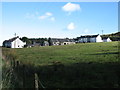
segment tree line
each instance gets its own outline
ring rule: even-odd
[[[47,41],[49,44],[50,47],[52,44],[51,38],[50,37],[48,38],[33,38],[23,37],[19,39],[22,40],[24,42],[26,42],[26,45],[38,43],[42,46],[43,46],[45,41]]]
[[[107,34],[103,35],[100,36],[104,37],[108,37],[113,41],[120,41],[120,32],[116,32],[118,33]]]

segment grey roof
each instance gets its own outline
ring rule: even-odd
[[[110,38],[111,40],[111,37],[105,36],[104,37],[103,35],[102,40],[105,39],[106,39]]]
[[[74,42],[75,40],[74,39],[70,39],[66,38],[65,39],[57,38],[51,38],[51,41],[54,42]]]
[[[88,35],[82,36],[79,38],[87,38],[96,37],[100,34],[96,35]]]
[[[12,42],[18,38],[20,38],[18,36],[16,37],[14,37],[8,40],[3,41],[5,42]]]
[[[102,39],[108,39],[108,37],[102,37]]]

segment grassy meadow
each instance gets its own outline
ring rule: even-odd
[[[33,73],[37,73],[39,78],[43,85],[47,88],[83,88],[90,87],[94,88],[105,87],[116,87],[116,88],[120,87],[120,65],[118,48],[119,48],[118,42],[104,42],[100,43],[81,43],[72,45],[54,46],[37,47],[27,48],[17,49],[3,48],[3,54],[7,54],[7,52],[12,51],[15,57],[13,58],[17,61],[19,61],[26,66],[25,72],[24,73],[26,76],[26,85],[21,84],[23,79],[19,79],[22,78],[21,73],[23,72],[24,68],[20,66],[20,70],[16,69],[15,74],[17,72],[16,76],[18,81],[16,87],[32,87],[32,84],[30,84],[30,79],[32,83],[32,80],[34,80],[29,77],[33,78]],[[42,85],[40,83],[39,87],[40,89]]]
[[[38,47],[29,48],[19,49],[15,49],[15,50],[18,55],[18,60],[23,62],[26,63],[31,63],[38,66],[45,65],[49,65],[53,62],[57,62],[56,61],[60,62],[64,64],[70,64],[82,62],[96,62],[100,63],[109,62],[117,62],[118,60],[118,42],[105,42],[103,43],[87,43],[83,44],[85,43],[70,45],[58,46],[54,46]]]

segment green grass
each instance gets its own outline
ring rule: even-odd
[[[5,54],[9,56],[11,56],[10,59],[14,59],[21,62],[25,66],[24,68],[21,64],[18,68],[15,68],[14,73],[15,76],[17,80],[13,80],[18,87],[22,87],[21,85],[23,78],[23,71],[26,78],[26,87],[33,87],[34,73],[37,73],[39,78],[45,87],[50,88],[71,88],[90,87],[94,88],[99,87],[115,87],[120,88],[120,65],[118,47],[118,43],[120,42],[103,42],[101,43],[81,43],[72,45],[56,46],[37,47],[29,48],[15,49],[3,48],[3,54]]]
[[[19,49],[15,49],[19,57],[18,56],[18,60],[24,62],[24,63],[28,62],[36,65],[46,65],[50,64],[55,61],[58,61],[65,64],[69,64],[81,62],[101,62],[99,63],[108,62],[114,62],[118,61],[118,42],[108,42],[104,43],[88,43],[82,44],[84,43],[72,45],[60,46],[53,46],[39,47],[27,48]]]

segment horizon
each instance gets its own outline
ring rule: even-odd
[[[12,37],[14,37],[14,33],[17,33],[18,36],[23,37],[25,36],[29,38],[50,38],[48,37],[55,38],[74,38],[78,37],[82,35],[89,35],[102,34],[102,30],[103,30],[103,34],[109,34],[118,32],[118,2],[10,2],[12,3],[7,2],[3,2],[2,7],[2,19],[3,23],[2,38],[0,44],[1,46],[3,41],[8,39]]]

